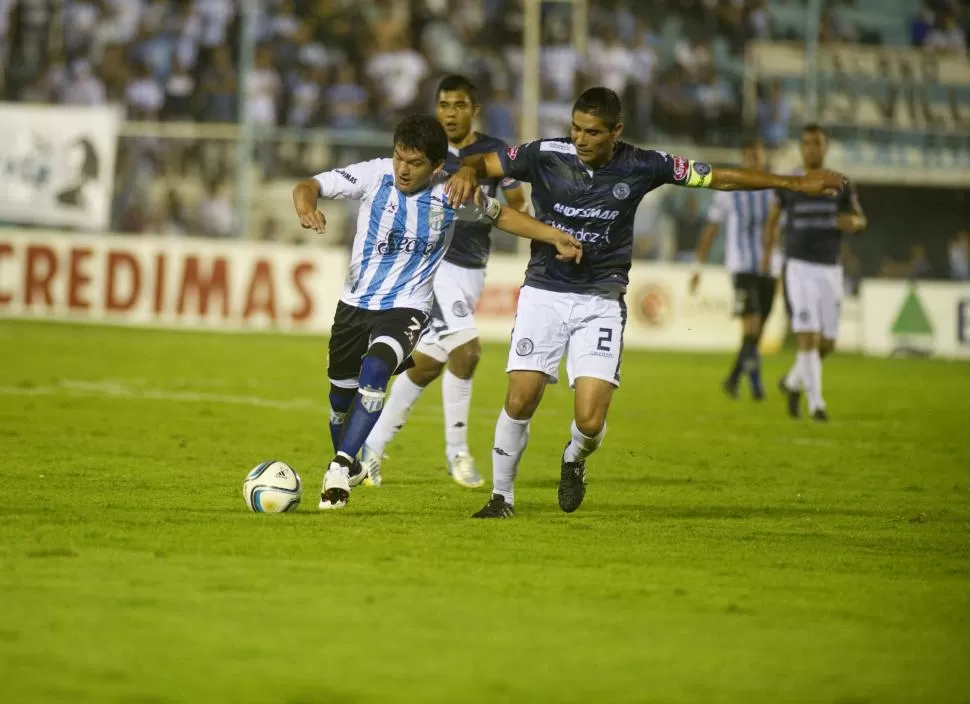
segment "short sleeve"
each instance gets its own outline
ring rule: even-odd
[[[709,186],[712,179],[713,169],[709,164],[666,153],[662,151],[642,150],[641,158],[642,166],[652,175],[655,186],[667,184],[696,188],[705,188]]]
[[[710,223],[723,224],[729,216],[731,210],[729,201],[730,195],[724,192],[717,192],[710,205],[707,214],[707,221]]]
[[[538,171],[539,157],[542,141],[536,140],[528,143],[506,147],[498,152],[499,159],[506,179],[529,182],[533,182]]]
[[[365,196],[369,184],[373,181],[381,160],[366,161],[320,173],[314,176],[321,189],[320,197],[328,199],[345,199],[360,200]]]

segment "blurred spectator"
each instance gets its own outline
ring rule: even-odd
[[[674,53],[677,64],[683,70],[683,74],[687,80],[694,81],[709,71],[713,67],[710,47],[698,35],[690,39],[686,38],[679,40],[674,49]]]
[[[225,47],[218,47],[214,53],[212,65],[205,71],[202,80],[202,92],[204,104],[203,119],[214,122],[229,122],[235,120],[238,85],[238,79],[229,48]]]
[[[771,84],[767,97],[759,102],[758,111],[758,120],[760,135],[768,149],[776,149],[784,145],[788,140],[791,115],[790,101],[783,92],[781,81],[777,79]]]
[[[386,120],[391,123],[396,122],[398,118],[414,110],[421,94],[421,84],[429,75],[430,71],[428,63],[424,56],[409,46],[403,32],[386,39],[385,48],[374,53],[367,65],[367,76],[376,86],[378,93],[376,97],[380,111]]]
[[[147,64],[141,64],[136,68],[135,75],[129,82],[125,91],[125,102],[128,118],[134,120],[157,120],[160,112],[165,102],[165,94],[162,87]]]
[[[335,79],[326,91],[324,105],[327,111],[327,124],[331,127],[337,129],[351,129],[366,126],[367,92],[357,79],[355,67],[351,64],[345,62],[338,66]]]
[[[930,0],[924,0],[919,13],[910,23],[910,40],[913,46],[920,47],[924,46],[926,39],[934,27],[936,19],[935,13]]]
[[[603,40],[591,39],[589,45],[591,81],[596,84],[605,86],[615,91],[619,96],[624,97],[638,69],[637,58],[616,32],[609,30]]]
[[[203,236],[223,238],[233,236],[234,216],[232,204],[227,194],[225,183],[221,178],[210,179],[206,187],[206,192],[199,202],[197,218],[200,232]]]
[[[954,280],[966,281],[970,279],[970,231],[964,230],[955,234],[951,239],[948,248],[949,270],[950,278]]]
[[[958,25],[956,12],[950,11],[943,14],[937,26],[927,34],[924,45],[925,50],[935,53],[946,54],[965,55],[967,50],[966,41],[966,36],[963,29]]]
[[[516,142],[518,133],[515,109],[507,90],[503,88],[497,88],[490,99],[483,107],[482,116],[485,133],[512,143]]]
[[[273,56],[269,48],[265,46],[258,48],[256,54],[255,65],[248,79],[247,90],[250,118],[255,125],[268,127],[277,125],[277,109],[282,89],[282,83],[278,72],[274,65]]]
[[[95,76],[89,63],[84,60],[77,60],[71,65],[68,78],[62,93],[62,102],[69,105],[88,106],[94,106],[103,104],[105,100],[105,89],[103,83]]]
[[[164,235],[181,235],[190,234],[190,225],[184,204],[177,190],[171,187],[166,193],[165,199],[159,208],[153,227],[154,232]]]
[[[934,271],[927,254],[925,245],[921,242],[916,242],[911,245],[909,260],[907,264],[907,277],[914,279],[925,279],[933,277]]]

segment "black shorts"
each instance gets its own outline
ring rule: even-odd
[[[776,278],[747,273],[735,273],[733,277],[735,296],[733,314],[737,317],[752,315],[759,315],[764,321],[771,312],[776,290]]]
[[[411,355],[428,322],[427,314],[419,310],[407,308],[396,308],[380,311],[368,310],[348,305],[341,301],[337,307],[329,343],[328,377],[334,385],[343,388],[356,388],[362,360],[372,343],[382,339],[397,353],[399,364],[393,373],[398,374],[413,365]]]

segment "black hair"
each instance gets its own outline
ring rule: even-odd
[[[582,112],[599,118],[612,130],[621,120],[621,102],[616,92],[606,87],[593,87],[583,92],[575,102],[573,108],[573,112]]]
[[[443,92],[449,92],[460,91],[466,93],[470,99],[472,104],[478,104],[476,95],[477,91],[476,87],[470,79],[462,75],[454,74],[444,78],[439,82],[437,90],[435,94],[436,98]]]
[[[810,123],[805,125],[803,129],[803,133],[815,132],[827,137],[826,131],[817,123]]]
[[[422,152],[432,164],[437,164],[445,160],[448,150],[448,141],[444,129],[435,117],[425,114],[412,114],[402,119],[394,130],[393,145]]]

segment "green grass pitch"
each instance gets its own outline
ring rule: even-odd
[[[532,427],[531,443],[520,470],[514,521],[471,521],[489,494],[456,487],[445,474],[438,385],[421,400],[410,424],[390,448],[383,489],[356,489],[346,510],[318,514],[315,502],[328,449],[324,340],[270,335],[224,335],[0,322],[0,435],[3,468],[0,507],[0,698],[12,704],[39,702],[267,702],[294,704],[345,702],[733,702],[970,703],[970,364],[835,357],[825,364],[825,389],[833,423],[790,422],[776,393],[762,405],[723,398],[718,386],[729,360],[724,356],[627,352],[605,445],[590,461],[587,502],[573,516],[560,513],[556,501],[559,458],[571,415],[568,388],[551,387]],[[246,512],[240,482],[252,465],[275,456],[292,464],[304,479],[304,502],[296,514],[269,516]],[[492,428],[504,394],[504,346],[489,346],[476,381],[471,428],[474,453],[488,476]],[[769,389],[791,359],[786,353],[765,359]]]

